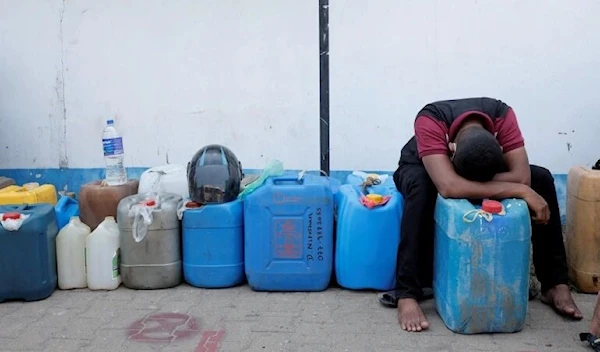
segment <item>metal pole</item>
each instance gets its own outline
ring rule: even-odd
[[[328,16],[329,12],[329,0],[319,0],[319,41],[320,75],[320,167],[328,176],[330,173],[330,130],[329,123],[330,113],[329,108],[330,104],[329,97],[329,20]]]

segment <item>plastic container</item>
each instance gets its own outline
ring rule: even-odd
[[[567,210],[566,233],[566,253],[570,279],[577,288],[586,293],[597,293],[600,289],[600,246],[600,171],[579,166],[570,169],[567,180]]]
[[[152,193],[129,196],[119,202],[117,220],[120,233],[121,262],[120,266],[123,285],[133,289],[159,289],[173,287],[179,285],[182,281],[181,240],[180,222],[177,216],[177,208],[182,198],[178,194],[162,193],[158,195]],[[149,223],[144,223],[144,212],[146,215]]]
[[[57,218],[57,222],[59,230],[68,224],[72,217],[79,217],[79,206],[78,201],[73,198],[66,196],[62,196],[58,201],[55,207],[55,210]]]
[[[335,267],[336,279],[339,285],[348,289],[370,289],[382,291],[394,289],[396,281],[396,272],[397,252],[400,239],[400,226],[402,215],[403,198],[397,190],[392,179],[389,179],[383,184],[367,188],[368,192],[390,197],[388,201],[383,205],[369,209],[360,202],[362,188],[356,183],[342,185],[336,198],[336,215],[337,225],[335,255]],[[354,181],[347,179],[346,183]]]
[[[86,260],[86,241],[87,237],[91,232],[90,228],[82,222],[77,216],[73,216],[67,225],[61,229],[56,238],[57,266],[58,276],[58,287],[63,290],[87,287]]]
[[[138,193],[143,194],[152,192],[159,193],[169,193],[176,194],[184,198],[189,198],[189,193],[187,175],[187,170],[185,165],[173,164],[166,164],[168,165],[157,166],[144,171],[140,177]]]
[[[56,188],[50,184],[40,185],[37,183],[28,183],[21,186],[17,186],[13,185],[0,189],[0,205],[21,204],[31,204],[48,203],[54,206],[57,202],[57,195]]]
[[[80,217],[83,222],[90,227],[92,231],[108,216],[116,217],[118,204],[124,198],[138,193],[138,189],[139,181],[135,180],[129,180],[126,184],[119,186],[110,186],[106,185],[101,181],[96,181],[86,184],[81,187],[79,197]]]
[[[12,185],[15,185],[15,181],[13,179],[1,176],[0,177],[0,189],[2,189]]]
[[[335,198],[336,197],[339,191],[339,189],[342,184],[340,181],[332,177],[327,177],[331,189],[332,195]]]
[[[182,220],[183,232],[183,249],[184,275],[186,282],[193,286],[204,288],[221,288],[232,287],[243,283],[245,279],[244,266],[244,242],[243,203],[239,200],[220,204],[210,204],[194,209],[188,209],[184,211]]]
[[[438,196],[435,210],[434,269],[433,287],[436,309],[447,327],[452,331],[463,334],[516,332],[522,330],[526,320],[528,301],[531,226],[528,206],[523,200],[509,199],[501,201],[505,214],[484,214],[491,222],[477,213],[481,208],[464,199],[448,199]],[[491,202],[484,210],[491,211],[498,206],[498,202]]]
[[[116,129],[114,125],[114,120],[109,119],[102,133],[102,139],[105,164],[105,180],[109,186],[119,186],[125,184],[127,181],[127,173],[124,164],[124,150],[122,137]]]
[[[375,174],[363,172],[357,171],[359,172],[354,172],[346,176],[344,184],[348,184],[356,186],[360,186],[365,180],[365,177],[373,177],[379,180],[382,183],[374,186],[388,185],[392,185],[395,187],[392,177],[386,174]]]
[[[121,284],[122,280],[120,273],[120,262],[121,252],[119,244],[119,229],[113,216],[108,216],[91,234],[87,236],[86,243],[86,259],[88,287],[92,290],[114,290]]]
[[[0,302],[8,300],[18,300],[33,301],[47,298],[54,292],[57,286],[56,255],[55,239],[58,232],[54,208],[48,204],[23,205],[10,205],[0,206]],[[22,219],[27,217],[16,231],[7,230],[11,227],[11,219]]]
[[[245,253],[245,269],[248,282],[251,288],[257,291],[321,291],[327,288],[332,275],[333,241],[333,197],[329,180],[325,177],[306,175],[300,180],[296,177],[270,177],[266,179],[265,184],[248,195],[244,203]]]

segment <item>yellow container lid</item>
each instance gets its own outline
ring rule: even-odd
[[[379,202],[383,201],[383,196],[379,194],[369,194],[365,197],[375,202]]]

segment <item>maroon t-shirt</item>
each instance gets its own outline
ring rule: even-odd
[[[457,132],[457,128],[468,115],[473,115],[473,112],[468,112],[458,117],[449,128],[443,122],[427,116],[418,116],[415,122],[415,136],[417,144],[419,158],[429,155],[440,154],[444,154],[448,155],[450,153],[448,143],[453,142]],[[524,146],[524,140],[519,127],[516,116],[512,108],[509,108],[505,117],[496,119],[493,123],[490,117],[483,113],[475,113],[484,117],[484,128],[494,134],[499,143],[503,148],[503,152],[505,153]]]

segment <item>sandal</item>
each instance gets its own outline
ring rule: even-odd
[[[600,352],[600,338],[590,333],[580,333],[579,337],[581,341],[587,341],[590,345],[596,352]]]
[[[392,290],[382,293],[379,298],[379,302],[384,306],[390,308],[397,308],[398,304],[399,297],[397,295],[396,290]],[[422,301],[433,297],[433,290],[430,288],[422,288],[423,294],[417,301]]]

